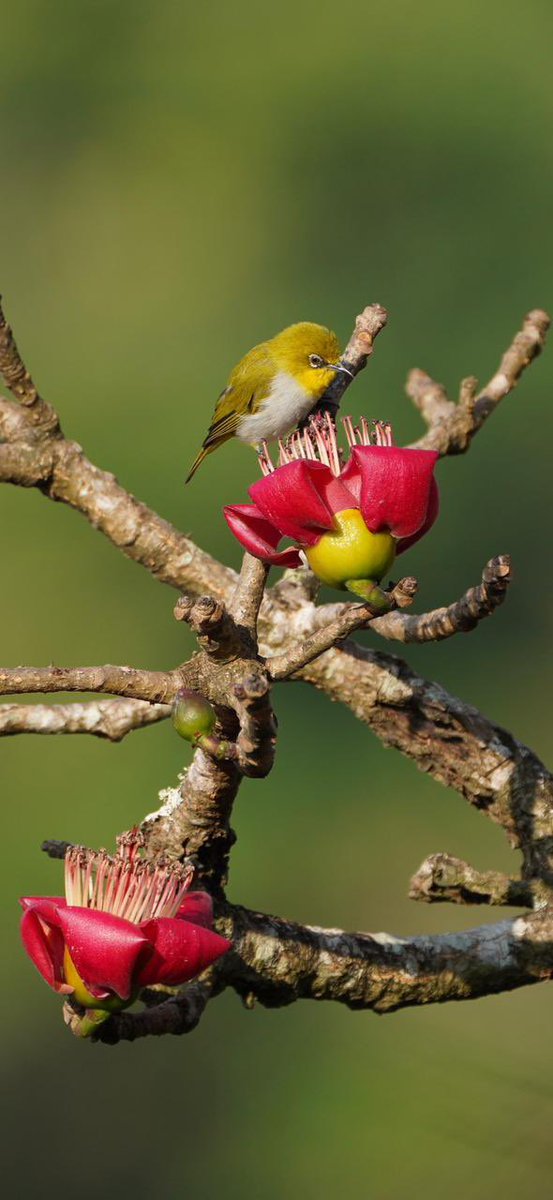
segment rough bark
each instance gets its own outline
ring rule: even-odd
[[[0,695],[90,691],[120,698],[53,705],[0,705],[0,733],[87,732],[114,740],[169,715],[172,703],[182,687],[198,691],[213,705],[217,717],[216,734],[197,746],[191,764],[175,787],[162,790],[158,807],[142,821],[147,852],[193,861],[198,879],[215,897],[218,928],[234,940],[234,949],[203,977],[174,994],[174,988],[144,993],[145,1011],[114,1016],[100,1028],[97,1039],[113,1043],[152,1034],[189,1032],[197,1024],[208,1001],[226,987],[233,987],[249,1006],[257,1000],[270,1008],[302,999],[331,999],[353,1008],[387,1012],[405,1006],[476,997],[549,979],[553,972],[553,778],[534,753],[478,711],[420,676],[400,659],[343,640],[356,629],[365,627],[393,641],[426,643],[468,631],[502,604],[511,573],[507,555],[488,562],[480,583],[451,604],[423,615],[400,611],[414,597],[414,580],[392,587],[378,604],[316,605],[317,586],[308,570],[289,571],[274,589],[265,592],[266,568],[246,554],[239,577],[124,490],[114,476],[89,463],[79,445],[64,438],[57,412],[39,395],[0,310],[0,370],[15,399],[0,398],[0,480],[38,488],[47,496],[74,506],[124,553],[161,581],[188,593],[176,604],[175,617],[191,625],[200,647],[189,660],[165,672],[127,667],[8,667],[0,669]],[[231,825],[233,803],[243,776],[263,777],[272,767],[276,734],[271,702],[272,681],[305,682],[346,706],[380,738],[498,823],[522,856],[521,877],[480,871],[445,853],[427,858],[411,882],[411,897],[429,902],[509,904],[531,909],[526,915],[462,933],[403,939],[387,934],[353,933],[309,927],[228,904],[224,895],[233,836]],[[410,375],[407,388],[429,428],[416,445],[450,454],[462,452],[543,347],[550,318],[538,309],[529,314],[487,386],[479,392],[473,378],[464,379],[457,404],[428,376],[418,370]],[[364,368],[388,316],[380,305],[371,305],[360,315],[344,356],[354,375]],[[335,409],[349,381],[342,375],[323,400]],[[50,841],[43,846],[54,857],[63,856],[68,843]]]

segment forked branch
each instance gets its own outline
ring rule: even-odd
[[[353,1008],[385,1012],[409,1005],[471,998],[553,977],[553,779],[536,755],[477,711],[421,677],[401,661],[342,640],[364,625],[386,637],[406,642],[437,640],[471,629],[501,604],[511,576],[508,556],[490,560],[478,585],[452,604],[425,614],[409,615],[367,604],[317,606],[308,572],[297,572],[265,594],[266,567],[246,554],[239,578],[123,489],[112,476],[89,463],[79,446],[63,437],[57,413],[40,397],[0,311],[0,369],[16,400],[0,399],[0,479],[40,488],[44,494],[75,507],[129,557],[146,567],[156,578],[189,593],[179,600],[175,614],[196,632],[201,650],[172,671],[144,671],[124,666],[57,668],[12,667],[0,670],[0,694],[91,691],[122,698],[80,704],[0,706],[0,732],[90,732],[116,740],[131,729],[165,718],[179,689],[199,690],[216,712],[218,737],[233,747],[226,760],[198,747],[177,786],[160,793],[160,806],[143,821],[147,855],[183,859],[195,865],[197,880],[216,900],[217,927],[234,941],[234,951],[180,993],[139,1013],[123,1013],[105,1022],[97,1036],[109,1042],[168,1032],[182,1034],[195,1027],[208,1001],[226,987],[233,987],[246,1002],[277,1006],[301,998],[336,1000]],[[537,909],[526,916],[453,935],[403,939],[384,934],[352,933],[308,927],[227,904],[225,890],[233,834],[230,823],[234,801],[243,775],[264,776],[271,768],[275,746],[275,727],[269,691],[270,679],[306,681],[350,708],[386,745],[393,746],[501,825],[522,856],[521,878],[477,870],[450,855],[431,855],[411,882],[413,898],[460,903],[517,904]],[[549,319],[540,309],[529,314],[488,385],[478,393],[474,379],[464,380],[457,405],[429,376],[414,371],[408,389],[429,428],[417,445],[447,454],[461,452],[544,345]],[[385,309],[373,304],[360,317],[344,356],[354,375],[364,367],[386,319]],[[388,609],[398,609],[414,595],[411,581],[404,581],[384,598]],[[335,408],[348,382],[342,374],[323,402]],[[56,843],[48,852],[61,853],[65,843]]]
[[[451,401],[443,387],[424,372],[417,369],[410,372],[406,387],[407,393],[420,412],[428,427],[428,432],[414,443],[415,448],[437,450],[442,456],[462,453],[467,450],[474,436],[501,402],[516,386],[523,372],[543,350],[551,319],[544,310],[536,309],[527,314],[522,327],[503,356],[498,369],[485,387],[478,393],[478,381],[472,377],[465,378],[461,384],[458,403]]]

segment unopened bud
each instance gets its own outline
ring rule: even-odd
[[[209,702],[200,694],[188,689],[183,689],[178,692],[173,705],[172,714],[173,725],[179,735],[188,741],[193,743],[205,735],[211,734],[214,728],[216,720],[215,711]]]

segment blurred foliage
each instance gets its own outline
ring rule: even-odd
[[[236,564],[239,553],[219,514],[222,503],[243,501],[256,464],[242,446],[228,446],[207,462],[186,492],[181,485],[231,365],[255,342],[298,318],[329,323],[345,340],[359,307],[375,299],[387,305],[391,317],[367,371],[347,396],[354,412],[392,419],[400,442],[416,435],[420,423],[401,392],[408,367],[421,365],[454,390],[463,374],[489,375],[528,307],[550,305],[553,182],[550,53],[553,12],[547,0],[378,4],[343,0],[338,9],[309,0],[199,5],[168,0],[2,0],[1,127],[2,180],[1,283],[7,313],[38,384],[92,458],[213,552]],[[378,1018],[312,1004],[247,1014],[230,994],[216,1002],[192,1038],[109,1048],[78,1045],[63,1029],[58,1005],[22,954],[17,933],[16,895],[59,890],[62,869],[39,854],[40,839],[55,835],[101,845],[153,807],[157,790],[173,781],[188,752],[167,724],[132,735],[120,747],[84,739],[6,739],[2,744],[5,844],[2,882],[9,986],[3,1025],[10,1094],[4,1167],[18,1196],[51,1197],[70,1178],[83,1200],[104,1194],[229,1200],[368,1196],[380,1200],[444,1190],[452,1200],[542,1192],[550,1175],[551,1054],[547,987],[464,1005]],[[306,921],[405,932],[464,927],[498,914],[418,907],[406,900],[407,879],[426,854],[444,848],[485,868],[512,862],[500,833],[404,760],[384,750],[350,715],[299,685],[276,692],[281,738],[276,770],[267,782],[244,785],[237,807],[231,897]],[[513,553],[517,578],[503,610],[466,639],[406,652],[409,662],[494,716],[545,755],[548,742],[546,663],[551,581],[548,481],[552,423],[550,349],[477,439],[468,457],[441,464],[442,518],[409,560],[425,606],[447,602],[478,578],[483,563],[496,552]],[[31,493],[2,489],[2,658],[9,662],[173,664],[183,653],[183,632],[171,619],[173,595],[119,555],[78,516]]]

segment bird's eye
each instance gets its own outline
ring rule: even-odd
[[[321,368],[324,364],[324,360],[319,355],[315,354],[311,354],[309,357],[309,362],[312,368],[316,369]]]

